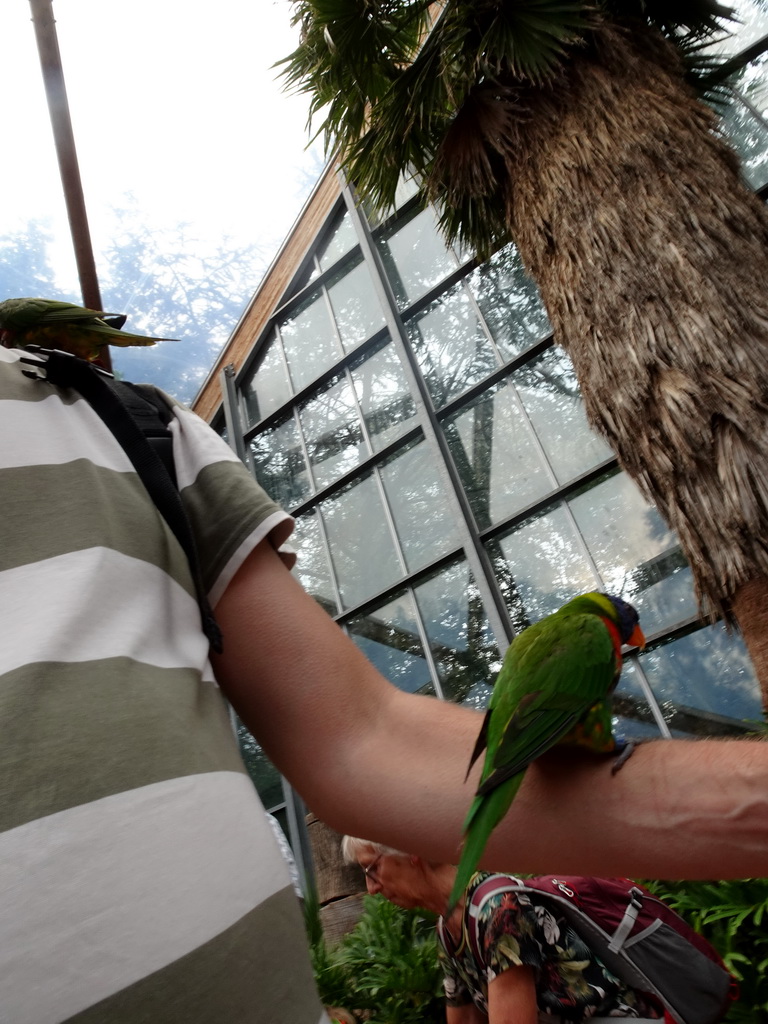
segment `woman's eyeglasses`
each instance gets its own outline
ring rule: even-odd
[[[379,854],[374,861],[363,869],[366,876],[368,878],[374,883],[378,883],[379,879],[376,870],[383,855]]]

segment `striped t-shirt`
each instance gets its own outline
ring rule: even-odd
[[[0,349],[0,609],[0,1023],[5,1024],[204,1024],[316,1024],[325,1019],[313,985],[299,908],[272,831],[241,762],[224,700],[215,684],[187,560],[111,433],[79,395],[21,375],[20,352]],[[268,535],[277,548],[289,535],[292,522],[262,491],[220,438],[190,411],[178,406],[171,426],[179,487],[196,536],[204,577],[213,605],[254,546]]]

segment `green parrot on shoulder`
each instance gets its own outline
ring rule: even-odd
[[[7,348],[22,347],[32,344],[65,351],[88,361],[96,360],[104,346],[113,345],[121,347],[154,345],[157,341],[170,341],[175,339],[149,337],[121,331],[127,316],[88,309],[68,302],[37,298],[12,298],[0,302],[0,344]]]
[[[464,842],[454,886],[447,906],[450,913],[474,873],[490,835],[506,813],[521,784],[528,765],[556,743],[584,747],[599,753],[610,753],[620,749],[613,734],[610,698],[621,674],[623,645],[644,647],[645,642],[636,610],[621,598],[594,591],[567,602],[562,608],[523,631],[513,640],[496,681],[481,730],[471,757],[468,771],[485,749],[486,753],[480,783],[464,823]]]

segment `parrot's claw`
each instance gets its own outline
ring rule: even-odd
[[[619,752],[611,768],[611,773],[614,775],[625,765],[633,753],[636,747],[635,743],[622,738],[617,738],[615,752]]]

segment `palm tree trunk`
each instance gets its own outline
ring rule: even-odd
[[[749,581],[737,590],[732,599],[731,607],[746,643],[747,648],[753,663],[756,667],[768,664],[768,581],[765,577]],[[768,715],[768,696],[761,676],[763,695],[763,704],[766,715]]]
[[[557,338],[573,359],[591,423],[612,445],[622,465],[677,532],[691,566],[704,615],[737,617],[768,703],[768,617],[749,596],[768,591],[768,217],[765,208],[741,180],[736,157],[718,136],[715,115],[695,98],[683,80],[676,51],[657,34],[641,25],[602,27],[591,46],[575,56],[556,86],[531,96],[531,118],[522,129],[525,159],[508,166],[507,219],[523,258],[541,290]]]

